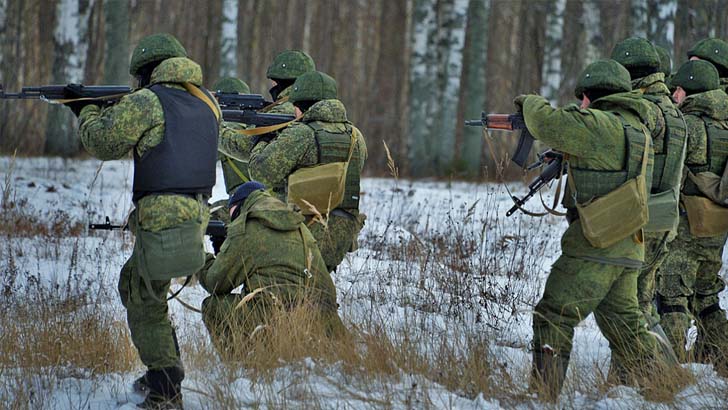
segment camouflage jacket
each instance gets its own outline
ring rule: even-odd
[[[288,209],[285,204],[263,191],[256,191],[246,199],[239,217],[227,227],[227,237],[217,257],[209,255],[206,265],[198,274],[200,282],[205,289],[212,294],[220,295],[229,294],[240,285],[244,285],[244,292],[248,293],[260,288],[265,288],[283,300],[292,301],[305,287],[315,290],[325,305],[336,308],[336,290],[313,237],[305,225],[303,216]]]
[[[314,129],[305,124],[312,121],[320,121],[326,123],[341,123],[347,121],[345,106],[338,100],[324,100],[315,104],[306,111],[302,119],[281,131],[279,135],[269,143],[261,142],[256,145],[251,154],[249,164],[251,177],[255,180],[259,181],[272,188],[279,199],[286,201],[286,185],[287,177],[297,169],[318,164],[319,158]],[[360,165],[362,169],[367,157],[367,150],[364,138],[359,130],[353,127],[354,132],[357,136],[357,140],[360,156]]]
[[[727,94],[728,92],[728,78],[720,78],[720,84],[723,89]]]
[[[102,160],[124,159],[133,148],[141,156],[160,143],[164,137],[165,123],[163,108],[156,95],[149,89],[143,88],[121,98],[118,103],[104,108],[94,105],[85,106],[79,116],[79,132],[81,141],[88,152]],[[139,221],[142,229],[156,231],[168,228],[198,216],[200,211],[198,201],[187,196],[171,195],[149,195],[140,199],[136,205],[139,213]],[[152,73],[151,84],[162,84],[168,87],[183,89],[182,82],[188,82],[198,86],[202,85],[202,74],[200,66],[191,60],[184,58],[172,58],[162,62]]]
[[[228,195],[232,195],[237,187],[241,184],[249,180],[248,163],[249,153],[240,152],[237,156],[242,159],[236,159],[219,151],[218,155],[221,164],[226,191]],[[221,127],[230,129],[222,132],[221,135],[228,135],[225,139],[229,139],[229,135],[235,135],[229,130],[242,130],[248,128],[245,124],[230,122],[223,122]],[[244,137],[241,134],[238,138]],[[238,174],[242,174],[242,177]]]
[[[642,98],[639,92],[615,94],[595,101],[589,109],[581,109],[572,105],[562,108],[553,108],[545,98],[535,95],[526,96],[522,106],[526,125],[535,138],[540,140],[554,149],[569,155],[569,164],[578,168],[609,171],[623,169],[626,153],[626,145],[625,136],[621,122],[617,116],[609,111],[617,111],[632,125],[640,129],[642,123],[646,123],[654,127],[655,118],[650,105]],[[580,224],[577,219],[568,227],[561,240],[562,253],[567,256],[591,260],[601,260],[611,264],[634,266],[636,262],[644,262],[644,245],[633,237],[626,238],[611,247],[600,249],[592,247],[583,235]]]
[[[686,165],[704,165],[708,163],[708,141],[707,132],[703,120],[699,117],[707,116],[716,120],[728,120],[728,95],[721,89],[691,95],[685,98],[678,107],[684,114],[688,128],[688,139],[686,161]]]

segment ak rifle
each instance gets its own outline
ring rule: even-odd
[[[219,105],[222,110],[253,110],[255,111],[260,110],[273,103],[264,99],[260,94],[249,94],[229,93],[218,91],[213,94],[217,100]]]
[[[258,127],[268,126],[280,124],[296,120],[293,115],[280,114],[262,113],[250,110],[231,110],[223,109],[222,113],[224,121],[240,123],[248,125],[254,125]]]
[[[465,120],[465,126],[480,126],[487,129],[496,130],[514,131],[519,130],[521,131],[517,147],[511,158],[512,161],[522,168],[527,168],[529,158],[535,139],[527,128],[522,113],[506,114],[489,114],[482,112],[480,120]]]
[[[529,171],[542,166],[543,168],[542,172],[528,185],[529,191],[523,198],[519,198],[514,195],[510,195],[515,204],[506,212],[506,216],[511,216],[518,210],[545,186],[555,179],[560,178],[564,169],[564,159],[563,154],[549,150],[537,155],[539,160],[526,168]]]
[[[131,88],[127,86],[115,85],[88,86],[79,84],[51,85],[34,86],[22,87],[20,92],[16,92],[12,93],[6,92],[2,84],[0,84],[0,99],[37,99],[51,102],[67,100],[82,99],[101,100],[109,102],[118,99],[131,92]]]

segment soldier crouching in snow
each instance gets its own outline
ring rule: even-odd
[[[246,343],[259,327],[266,325],[274,312],[293,308],[302,303],[319,310],[318,315],[327,334],[335,336],[345,331],[337,312],[336,290],[313,237],[305,225],[303,216],[288,209],[284,203],[265,192],[265,186],[258,182],[252,181],[241,185],[230,198],[229,205],[231,222],[227,228],[227,237],[216,258],[209,254],[205,265],[198,275],[200,283],[212,295],[204,300],[202,307],[203,320],[210,334],[215,347],[224,360],[235,359],[236,353],[247,351]],[[244,285],[243,294],[231,293],[239,285]]]

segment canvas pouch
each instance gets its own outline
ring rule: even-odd
[[[287,200],[289,204],[295,204],[300,208],[303,215],[326,214],[341,205],[344,199],[347,170],[353,154],[356,142],[354,133],[352,133],[351,145],[347,160],[343,162],[336,162],[298,169],[288,177],[288,187]]]
[[[576,203],[583,234],[589,243],[596,248],[607,248],[615,244],[638,231],[646,225],[649,219],[648,198],[648,191],[645,176],[648,161],[649,137],[645,132],[645,145],[640,174],[636,177],[629,180],[616,189],[603,196],[582,204]],[[573,182],[573,177],[569,176],[571,193],[576,193],[576,188]]]
[[[688,221],[691,234],[696,237],[713,237],[728,232],[728,208],[719,205],[708,198],[700,196],[688,196],[684,195],[680,198],[687,213]]]

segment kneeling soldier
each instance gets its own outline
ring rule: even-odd
[[[344,330],[337,312],[336,290],[311,233],[304,224],[304,217],[288,209],[285,204],[264,191],[265,186],[253,180],[240,186],[229,200],[231,222],[227,229],[227,238],[216,258],[209,254],[205,267],[198,273],[200,283],[212,295],[205,299],[202,306],[203,320],[220,355],[225,358],[234,358],[258,326],[266,324],[275,306],[291,308],[302,302],[310,303],[319,308],[324,327],[330,335],[337,335]],[[239,294],[231,292],[240,285],[244,285],[244,293]]]

